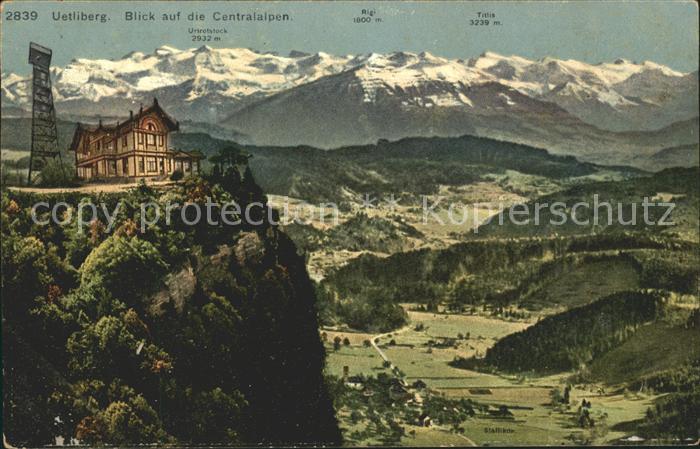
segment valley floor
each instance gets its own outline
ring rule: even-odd
[[[495,409],[505,405],[513,416],[505,418],[479,414],[462,422],[463,434],[439,423],[424,428],[413,423],[404,423],[406,434],[401,440],[401,445],[412,446],[436,445],[457,446],[473,443],[477,445],[532,445],[615,444],[628,434],[626,424],[640,419],[657,396],[624,390],[608,392],[602,384],[575,384],[570,393],[570,405],[551,405],[554,390],[563,391],[572,373],[543,376],[493,374],[455,368],[447,364],[457,356],[481,355],[501,337],[525,328],[536,321],[535,315],[527,320],[509,321],[489,316],[426,312],[410,310],[414,305],[405,304],[410,320],[406,328],[377,337],[372,334],[325,330],[328,356],[326,372],[342,378],[344,366],[348,368],[350,376],[375,376],[379,373],[400,374],[409,386],[420,380],[428,386],[419,395],[435,395],[450,399],[468,399]],[[592,403],[591,411],[599,423],[593,428],[582,429],[576,423],[578,405],[585,399]],[[341,425],[347,434],[366,425],[349,421],[351,410],[340,409]],[[374,339],[393,367],[387,366],[374,348],[362,343]],[[334,351],[332,342],[336,336],[349,339],[349,343]],[[351,445],[371,444],[376,441],[370,440],[350,441]],[[396,407],[405,406],[398,401]]]

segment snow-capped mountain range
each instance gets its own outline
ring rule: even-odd
[[[427,53],[402,52],[340,56],[323,53],[311,54],[295,51],[285,56],[238,48],[216,49],[205,46],[185,51],[163,45],[150,54],[132,52],[117,60],[75,59],[64,67],[52,67],[55,101],[59,117],[120,117],[157,97],[179,120],[220,125],[249,136],[252,142],[267,144],[308,144],[327,146],[407,136],[414,132],[439,134],[490,133],[496,137],[537,128],[550,129],[563,126],[585,135],[591,126],[604,132],[652,131],[698,117],[698,72],[682,73],[652,62],[637,63],[622,59],[598,64],[550,58],[535,60],[487,52],[470,59],[447,59]],[[1,86],[3,115],[30,110],[30,77],[3,73]]]
[[[437,92],[432,95],[405,97],[405,105],[428,107],[437,106],[475,108],[474,99],[459,91],[464,87],[498,83],[531,98],[555,103],[572,114],[599,127],[623,130],[656,128],[697,115],[697,101],[677,107],[697,91],[697,72],[686,74],[652,62],[634,63],[623,59],[594,65],[574,60],[560,60],[549,57],[535,61],[516,56],[504,56],[489,52],[468,60],[442,58],[425,52],[417,54],[405,52],[379,54],[336,56],[323,53],[309,54],[295,51],[286,56],[257,52],[247,49],[215,49],[205,46],[184,51],[163,45],[151,54],[132,52],[118,60],[76,59],[64,67],[53,68],[57,110],[80,115],[90,115],[100,110],[99,102],[117,100],[138,102],[159,93],[175,90],[179,94],[177,107],[185,117],[196,121],[221,120],[240,107],[258,99],[296,87],[327,76],[353,70],[357,83],[364,91],[363,101],[372,102],[381,90],[404,93],[435,83],[449,84],[457,88],[450,92]],[[29,108],[30,78],[8,73],[2,77],[2,105]],[[634,120],[640,109],[654,110],[653,123]],[[203,117],[198,104],[207,100],[215,110]],[[492,100],[507,105],[512,102],[506,93]],[[617,117],[612,122],[600,116],[600,111]],[[630,115],[629,123],[625,123],[625,115]]]

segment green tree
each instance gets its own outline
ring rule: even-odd
[[[45,187],[70,187],[76,185],[77,181],[75,177],[75,171],[73,167],[63,163],[59,159],[53,158],[48,160],[40,172],[39,179],[39,184]]]
[[[117,298],[131,305],[138,305],[138,300],[159,287],[162,277],[166,274],[168,265],[163,259],[157,248],[151,243],[136,236],[132,237],[112,235],[99,246],[89,254],[81,268],[81,281],[86,284],[97,278],[101,279],[101,284]]]

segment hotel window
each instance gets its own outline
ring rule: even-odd
[[[147,128],[149,132],[149,134],[147,134],[147,144],[150,145],[155,145],[155,135],[152,133],[155,132],[155,127],[153,124],[149,123],[147,126]]]
[[[162,135],[158,136],[158,144],[161,146],[165,145],[164,144],[164,137],[165,136]]]
[[[138,143],[141,144],[143,143],[143,134],[139,132],[138,134],[137,132],[138,138]]]
[[[140,158],[139,159],[139,173],[144,173],[144,161],[142,157]]]
[[[155,158],[149,158],[148,161],[148,172],[154,172],[157,170],[156,166],[156,162]]]
[[[127,145],[127,135],[125,134],[122,138],[122,147],[126,147]]]
[[[97,143],[97,149],[98,151],[101,150],[101,141],[98,140]]]

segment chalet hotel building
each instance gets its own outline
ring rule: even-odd
[[[136,116],[132,111],[128,120],[111,125],[104,125],[100,119],[99,125],[89,125],[78,123],[72,140],[71,151],[75,151],[75,162],[78,178],[87,180],[94,179],[115,178],[166,177],[178,169],[185,175],[198,173],[200,168],[200,156],[182,151],[169,149],[169,132],[179,131],[179,123],[171,118],[159,105],[156,98],[153,103],[149,108],[141,108]]]

